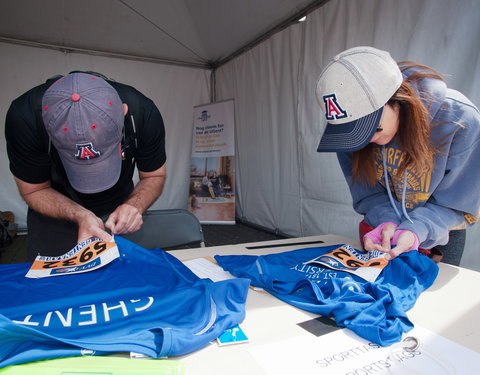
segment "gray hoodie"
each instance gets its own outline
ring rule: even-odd
[[[376,162],[377,173],[379,180],[375,186],[368,187],[360,183],[353,183],[351,176],[351,153],[336,153],[351,192],[355,211],[365,216],[366,223],[374,227],[386,222],[393,222],[399,225],[397,229],[407,229],[417,234],[422,249],[447,244],[450,230],[461,229],[473,224],[479,219],[480,211],[480,112],[463,94],[447,87],[443,81],[430,78],[415,81],[415,87],[429,110],[431,121],[431,139],[434,145],[442,145],[440,152],[435,156],[433,170],[406,170],[405,174],[399,175],[398,170],[403,154],[397,143],[397,136],[386,146],[378,146]],[[405,77],[413,73],[412,69],[403,73]],[[385,167],[388,173],[384,174]]]

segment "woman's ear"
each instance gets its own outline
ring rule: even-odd
[[[128,105],[125,103],[123,103],[124,116],[125,115],[126,115],[128,111]]]

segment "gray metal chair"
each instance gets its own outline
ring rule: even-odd
[[[139,231],[123,236],[129,240],[147,249],[158,248],[164,249],[169,248],[174,248],[189,245],[197,244],[201,247],[205,247],[204,238],[202,228],[200,223],[196,216],[186,209],[167,209],[163,210],[151,210],[146,212],[143,217],[144,223]]]

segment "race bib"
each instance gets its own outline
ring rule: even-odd
[[[44,256],[38,255],[28,272],[25,276],[29,278],[39,278],[87,272],[103,267],[115,259],[119,257],[119,253],[118,248],[115,242],[107,242],[97,238],[93,238],[79,243],[71,250],[67,253],[63,255],[55,257]]]
[[[388,263],[388,261],[385,257],[386,253],[378,251],[362,252],[348,245],[343,245],[328,253],[324,254],[305,263],[307,265],[318,266],[351,273],[371,282],[375,281],[379,274]]]

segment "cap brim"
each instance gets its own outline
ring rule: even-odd
[[[384,105],[381,108],[372,113],[357,120],[342,124],[333,124],[327,123],[327,125],[316,152],[351,152],[359,150],[368,145],[375,133],[382,116]]]
[[[108,190],[116,184],[120,177],[122,161],[119,150],[117,146],[107,155],[101,160],[96,160],[92,163],[82,164],[70,159],[62,158],[62,162],[69,181],[72,187],[78,192],[86,194],[92,194]]]

